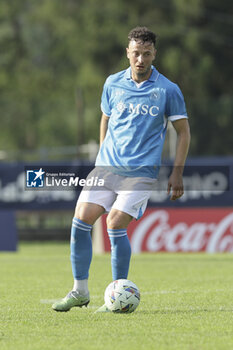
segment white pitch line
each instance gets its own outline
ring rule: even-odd
[[[206,290],[202,291],[198,290],[197,291],[193,290],[185,290],[175,291],[169,290],[153,291],[149,291],[141,292],[142,295],[146,295],[163,294],[185,294],[192,293],[192,294],[196,293],[200,294],[201,293],[213,293],[218,292],[216,293],[222,292],[226,292],[226,290],[224,289],[218,289],[214,290]],[[233,290],[231,289],[232,290],[228,290],[228,292],[232,292]]]
[[[50,304],[51,302],[51,304],[56,302],[62,299],[42,299],[41,298],[40,303],[45,304]]]

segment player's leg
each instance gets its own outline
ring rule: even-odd
[[[130,261],[131,255],[131,248],[129,240],[127,234],[127,227],[133,218],[132,216],[124,212],[117,209],[112,208],[107,217],[107,229],[111,245],[111,256],[112,276],[113,280],[122,279],[127,279]],[[95,311],[98,313],[111,312],[105,304]]]
[[[125,178],[122,184],[122,180],[120,180],[120,186],[124,188],[123,191],[119,191],[116,199],[107,218],[107,224],[108,232],[111,244],[111,254],[112,274],[113,280],[123,278],[127,278],[129,269],[131,254],[131,248],[127,233],[127,227],[133,218],[138,219],[142,216],[146,208],[148,200],[151,194],[155,180],[148,178]],[[104,304],[95,312],[109,312],[108,308]],[[117,186],[116,181],[114,186]],[[129,188],[130,190],[124,190]]]
[[[107,227],[110,241],[111,245],[111,256],[112,276],[113,280],[120,279],[127,279],[128,275],[129,268],[131,256],[131,248],[127,233],[127,229],[128,225],[133,218],[138,219],[142,216],[145,210],[149,196],[149,194],[142,194],[135,192],[128,191],[123,193],[119,194],[107,218]],[[105,304],[95,311],[98,313],[110,312]]]
[[[108,215],[107,220],[107,229],[111,245],[111,256],[112,276],[113,280],[122,279],[126,279],[128,275],[130,261],[131,255],[131,248],[127,233],[127,228],[129,224],[133,218],[132,216],[122,211],[113,208]]]
[[[102,206],[92,203],[78,203],[75,211],[75,215],[72,221],[70,245],[72,271],[74,279],[74,285],[72,290],[66,297],[52,305],[52,308],[56,311],[69,311],[72,307],[76,306],[80,307],[87,306],[90,300],[88,286],[88,278],[92,255],[92,245],[91,234],[92,226],[99,217],[101,215],[106,211]]]
[[[72,222],[70,246],[71,252],[71,262],[74,281],[73,290],[63,299],[59,302],[52,305],[53,309],[57,311],[68,311],[71,307],[87,305],[89,303],[88,278],[89,269],[92,257],[92,245],[91,234],[92,226],[95,222],[105,211],[109,211],[117,195],[113,191],[109,190],[109,186],[104,186],[100,188],[96,187],[90,187],[86,186],[80,194],[77,204],[74,217]],[[100,178],[104,178],[106,181],[106,171],[99,169],[94,169],[89,175],[89,177]],[[105,182],[111,182],[111,173],[107,175],[109,180]]]
[[[112,274],[113,280],[124,278],[127,278],[129,268],[131,253],[131,248],[127,233],[127,228],[130,222],[133,218],[138,219],[142,216],[146,208],[149,197],[150,197],[152,188],[155,182],[155,179],[145,178],[127,178],[119,179],[119,190],[117,189],[118,194],[107,219],[107,224],[108,232],[111,244],[112,254],[111,258],[112,268]]]
[[[75,213],[72,223],[70,244],[71,258],[71,263],[74,282],[73,290],[74,290],[84,295],[88,293],[88,282],[89,270],[92,258],[92,244],[91,233],[93,225],[98,218],[105,212],[105,209],[101,206],[97,204],[93,203],[78,202]]]

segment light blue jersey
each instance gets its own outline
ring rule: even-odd
[[[104,114],[109,117],[108,129],[104,140],[100,148],[96,161],[96,166],[108,166],[111,171],[120,175],[134,177],[144,176],[153,178],[157,177],[161,161],[161,157],[167,126],[168,120],[173,121],[187,117],[184,99],[182,93],[177,85],[173,83],[161,74],[152,66],[152,73],[149,79],[139,84],[131,79],[131,68],[112,75],[108,77],[104,85],[101,103],[101,109]]]

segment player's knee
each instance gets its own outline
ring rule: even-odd
[[[106,224],[107,222],[107,227],[110,229],[120,229],[121,227],[121,223],[119,219],[110,217],[108,215],[107,219]]]
[[[89,214],[82,211],[77,212],[76,210],[75,215],[75,217],[80,220],[86,223],[86,224],[93,225],[92,221],[93,221],[91,216]]]
[[[127,213],[126,215],[122,214],[118,213],[111,214],[113,213],[109,213],[106,221],[108,229],[118,229],[127,228],[128,224],[130,220],[127,216],[126,218]]]
[[[101,214],[101,209],[100,209],[97,207],[96,209],[95,206],[88,203],[79,203],[76,208],[75,211],[75,217],[90,225],[93,225],[97,219]]]

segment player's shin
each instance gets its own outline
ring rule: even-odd
[[[111,258],[112,272],[112,276],[113,280],[122,279],[126,279],[128,275],[129,268],[131,255],[131,248],[126,229],[108,229],[108,233],[111,245]]]
[[[78,219],[74,218],[72,222],[71,235],[70,245],[71,255],[71,259],[72,271],[75,282],[76,281],[75,285],[80,292],[82,292],[78,286],[82,287],[83,290],[82,281],[87,283],[88,276],[89,274],[89,270],[92,258],[92,247],[91,232],[92,226]]]

